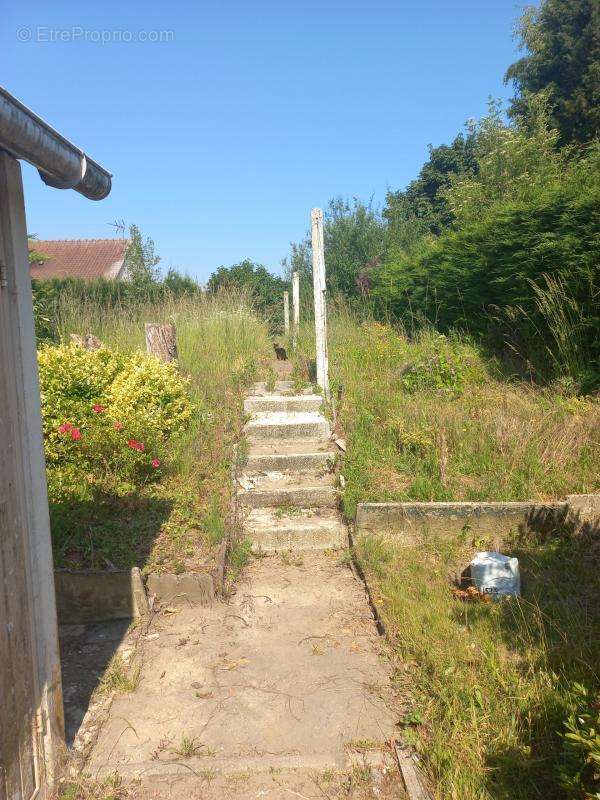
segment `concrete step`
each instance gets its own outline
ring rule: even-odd
[[[295,447],[296,452],[279,453],[249,454],[244,467],[245,472],[252,474],[270,471],[304,473],[308,472],[321,473],[329,471],[333,464],[335,454],[327,449],[298,452]]]
[[[333,477],[329,474],[321,477],[296,474],[288,474],[280,472],[268,472],[263,475],[252,476],[244,475],[239,479],[238,497],[242,505],[247,508],[260,508],[275,507],[284,510],[299,508],[336,508],[338,504],[338,492],[333,483]]]
[[[277,381],[272,389],[267,388],[267,383],[263,381],[253,383],[250,389],[249,396],[285,395],[297,395],[312,394],[313,390],[312,387],[308,387],[298,392],[294,392],[294,382],[290,380],[280,380],[282,381]]]
[[[294,514],[264,509],[252,509],[244,521],[244,532],[251,539],[253,550],[257,552],[271,552],[293,550],[307,551],[316,550],[341,549],[347,546],[347,531],[336,511],[299,509]]]
[[[265,439],[253,443],[250,447],[243,464],[244,471],[251,474],[270,471],[291,472],[305,472],[322,473],[330,470],[335,458],[336,452],[328,439]]]
[[[323,399],[321,395],[310,394],[304,395],[294,395],[290,396],[273,394],[264,396],[250,396],[245,399],[244,404],[244,413],[249,414],[260,412],[308,412],[319,411],[321,407]]]
[[[266,439],[299,439],[303,438],[326,439],[330,436],[330,429],[328,421],[320,414],[315,412],[267,412],[258,414],[246,424],[244,431],[250,443]]]

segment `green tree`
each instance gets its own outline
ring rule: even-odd
[[[443,191],[445,202],[458,227],[477,220],[496,202],[504,200],[524,200],[558,178],[566,166],[572,153],[568,148],[560,151],[556,147],[558,133],[550,127],[546,96],[542,94],[530,98],[527,105],[527,122],[520,118],[513,125],[507,125],[504,120],[501,105],[494,101],[490,101],[488,115],[472,127],[474,144],[473,154],[477,167],[470,172],[452,176],[448,185]]]
[[[157,266],[161,258],[155,254],[153,241],[149,236],[144,239],[137,225],[132,224],[129,229],[130,240],[125,257],[126,272],[130,281],[136,285],[143,286],[157,283],[161,277]]]
[[[517,93],[512,102],[511,115],[516,118],[528,119],[530,96],[545,92],[549,99],[552,126],[560,132],[560,144],[575,142],[585,143],[600,135],[600,3],[596,0],[543,0],[539,8],[526,7],[518,25],[517,34],[521,48],[526,54],[510,67],[505,76],[506,83],[512,81]]]
[[[543,158],[544,133],[540,130],[538,146],[519,131],[499,129],[493,123],[489,140],[498,144],[483,152],[477,180],[464,180],[449,190],[449,201],[461,210],[457,225],[431,241],[417,257],[404,253],[396,254],[375,271],[372,297],[378,306],[397,317],[426,318],[444,331],[458,328],[485,339],[496,348],[519,355],[519,363],[533,375],[544,379],[556,375],[571,375],[585,390],[600,384],[600,376],[600,142],[589,146],[585,156],[561,163],[562,155],[545,142],[547,159]]]
[[[288,283],[280,277],[272,274],[264,265],[257,264],[248,259],[244,260],[229,267],[221,266],[211,275],[207,283],[207,291],[214,292],[229,287],[233,287],[249,291],[252,296],[254,305],[257,310],[269,318],[274,326],[281,326],[283,319],[283,291],[288,289]]]
[[[202,290],[198,282],[190,276],[181,274],[178,270],[170,267],[162,283],[163,287],[177,296],[188,294],[196,294]]]
[[[473,123],[467,125],[467,132],[458,134],[451,144],[435,147],[429,146],[429,158],[421,169],[417,178],[409,183],[405,190],[388,193],[383,214],[389,225],[388,237],[390,246],[411,250],[421,238],[428,234],[438,235],[453,222],[454,216],[445,196],[445,192],[454,177],[475,174],[476,168],[475,147],[476,135]]]

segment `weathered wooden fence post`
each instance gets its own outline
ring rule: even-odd
[[[297,345],[297,341],[299,330],[299,318],[300,320],[299,311],[300,300],[299,285],[299,272],[294,271],[292,275],[292,295],[293,317],[293,343],[294,349]]]
[[[162,324],[156,323],[145,323],[146,344],[147,352],[162,361],[166,362],[170,362],[178,358],[175,325],[171,323]]]
[[[289,291],[284,291],[283,295],[284,307],[284,332],[287,337],[290,331],[290,324],[289,301]]]
[[[315,324],[316,341],[317,383],[321,387],[326,398],[329,398],[328,359],[327,342],[326,303],[326,289],[323,228],[323,211],[316,207],[311,213],[312,256]]]

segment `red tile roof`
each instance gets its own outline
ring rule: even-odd
[[[121,269],[129,241],[122,239],[93,239],[89,240],[29,240],[29,251],[34,251],[48,258],[42,263],[30,263],[30,272],[31,278],[39,279],[68,277],[90,279],[102,277],[115,278]]]

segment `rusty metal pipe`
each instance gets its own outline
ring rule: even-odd
[[[111,174],[90,158],[14,97],[0,85],[0,148],[5,150],[18,159],[23,159],[37,168],[42,179],[49,186],[62,189],[73,189],[89,199],[100,200],[106,197],[111,189]]]

